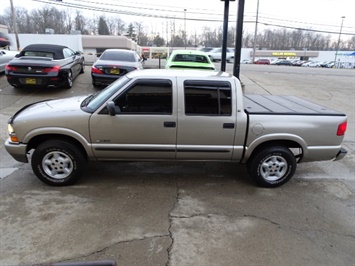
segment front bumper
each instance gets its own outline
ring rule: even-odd
[[[27,150],[27,146],[26,144],[16,143],[11,142],[9,137],[9,139],[6,140],[5,144],[5,148],[10,155],[17,161],[25,163],[28,163]]]

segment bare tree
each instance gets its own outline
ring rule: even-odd
[[[144,26],[143,22],[134,22],[134,28],[135,30],[137,43],[140,45],[141,41],[140,43],[142,37],[143,37],[144,34],[145,36],[144,30]]]
[[[89,33],[89,34],[93,34],[96,35],[97,33],[98,19],[95,15],[94,17],[88,20],[87,23],[87,27],[86,27]]]
[[[60,11],[54,7],[51,7],[47,5],[42,8],[36,10],[32,10],[31,14],[32,18],[32,22],[34,23],[34,29],[36,33],[45,33],[45,29],[48,28],[53,29],[55,33],[61,34],[66,33],[67,33],[65,27],[62,26],[65,25],[65,11]]]
[[[74,17],[74,22],[75,30],[82,32],[80,33],[83,34],[87,34],[89,33],[87,29],[86,30],[87,21],[86,19],[79,10],[76,10],[75,19]]]

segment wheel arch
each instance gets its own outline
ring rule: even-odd
[[[89,155],[87,151],[80,141],[71,136],[59,134],[41,134],[43,135],[38,135],[30,139],[30,140],[27,145],[27,152],[28,152],[33,149],[35,149],[42,143],[46,141],[50,141],[57,140],[64,141],[71,144],[75,145],[82,153],[85,156],[86,160],[89,156]]]
[[[267,140],[260,142],[260,141],[257,143],[253,143],[247,148],[243,159],[243,163],[245,163],[257,153],[261,150],[271,147],[276,146],[281,146],[286,147],[291,150],[294,149],[299,149],[299,152],[297,153],[297,157],[299,157],[299,162],[304,156],[306,152],[307,154],[307,146],[301,141],[292,140],[288,139],[283,139],[271,140]]]

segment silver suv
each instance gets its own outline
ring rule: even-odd
[[[215,48],[208,52],[207,53],[212,61],[221,61],[222,57],[222,48]],[[227,48],[226,53],[226,61],[229,63],[233,63],[234,61],[234,54],[235,52],[233,48]]]

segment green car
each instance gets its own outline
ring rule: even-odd
[[[187,68],[185,69],[207,70],[216,70],[215,66],[211,61],[209,57],[205,52],[194,50],[174,50],[171,54],[167,60],[165,67],[167,69],[182,69]]]

